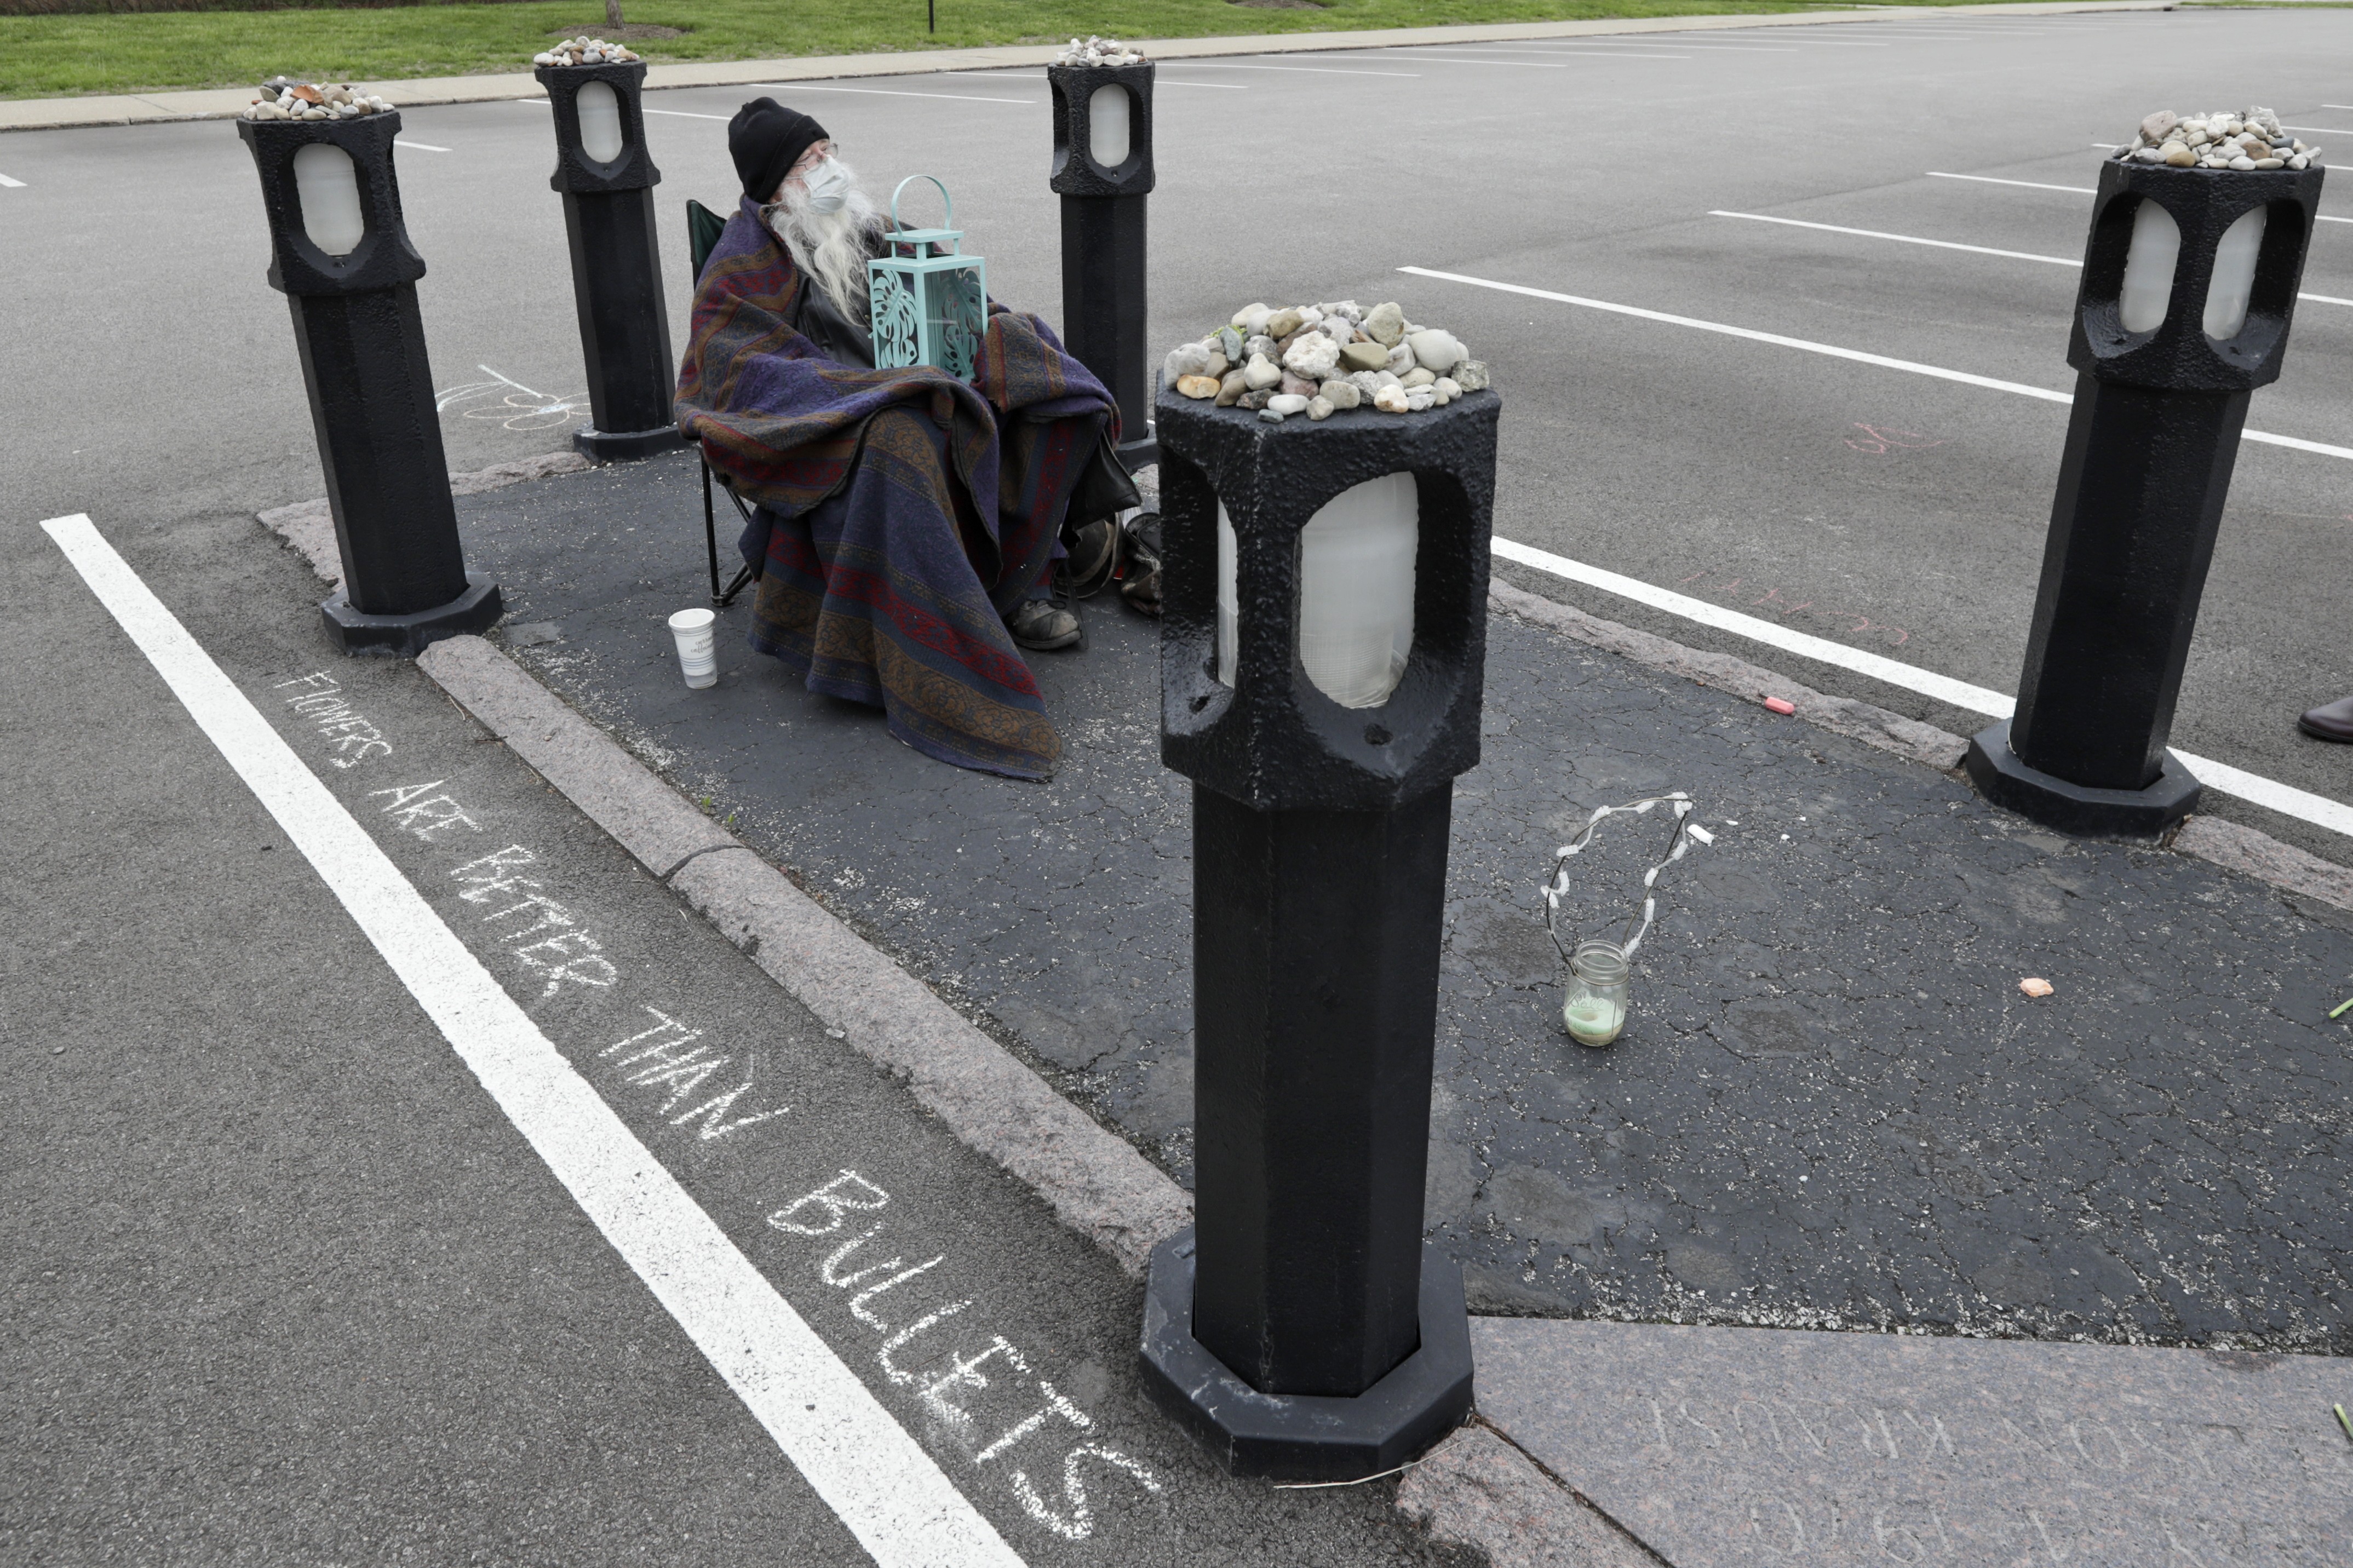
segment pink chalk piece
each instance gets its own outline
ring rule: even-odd
[[[1769,710],[1778,714],[1790,715],[1796,712],[1795,703],[1780,698],[1769,697],[1763,700],[1764,705]]]

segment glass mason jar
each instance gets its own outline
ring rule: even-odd
[[[1578,943],[1569,957],[1570,974],[1563,1015],[1567,1033],[1581,1045],[1599,1048],[1613,1043],[1622,1030],[1630,1003],[1630,966],[1624,950],[1616,943],[1602,939],[1588,939]]]

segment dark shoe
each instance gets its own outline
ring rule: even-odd
[[[1068,555],[1056,568],[1057,584],[1072,598],[1083,599],[1093,596],[1111,582],[1119,564],[1120,531],[1115,520],[1107,518],[1092,521],[1077,530],[1067,544]]]
[[[2298,720],[2298,729],[2307,736],[2329,742],[2353,742],[2353,697],[2305,711]]]
[[[1155,619],[1163,615],[1163,562],[1158,549],[1160,516],[1155,512],[1148,512],[1134,518],[1124,530],[1123,571],[1120,591],[1123,599],[1131,608]]]
[[[1034,651],[1054,651],[1072,647],[1082,640],[1082,629],[1076,613],[1050,599],[1027,599],[1007,621],[1008,631],[1019,647]]]

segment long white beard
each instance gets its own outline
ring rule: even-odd
[[[828,215],[809,211],[807,191],[788,184],[780,200],[763,210],[766,220],[795,262],[844,317],[863,324],[869,318],[867,237],[877,226],[878,209],[861,187],[853,182],[840,208]],[[844,172],[855,175],[844,163]]]

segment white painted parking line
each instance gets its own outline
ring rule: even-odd
[[[222,755],[290,837],[512,1122],[870,1554],[885,1568],[934,1568],[946,1564],[1019,1568],[1023,1561],[573,1068],[386,856],[82,514],[45,521],[42,526]]]
[[[2315,134],[2342,136],[2353,136],[2353,131],[2341,128],[2327,128],[2306,126],[2294,126],[2282,124],[2281,130]]]
[[[1542,68],[1572,69],[1570,65],[1514,59],[1485,59],[1471,58],[1457,52],[1431,55],[1407,54],[1385,51],[1379,58],[1440,63],[1484,65],[1511,68]],[[1692,57],[1683,56],[1614,54],[1605,58],[1665,60],[1687,60]]]
[[[394,142],[395,146],[434,153],[446,153],[451,152],[449,148],[413,142],[396,138]],[[647,112],[659,112],[652,110]]]
[[[1893,28],[1874,26],[1872,31],[1885,37],[1906,42],[1933,42],[1972,41],[1970,35],[1955,33],[1926,33],[1897,30]]]
[[[1404,73],[1332,68],[1264,65],[1238,63],[1216,60],[1198,59],[1187,62],[1187,68],[1224,68],[1310,74],[1333,74],[1394,78],[1401,79],[1419,79],[1422,73]]]
[[[1742,219],[1901,243],[2062,266],[2080,269],[2082,263],[2078,259],[2026,253],[1917,237],[1906,236],[1756,214],[1715,210],[1707,216]],[[2353,300],[2299,291],[2298,300],[2334,305],[2353,305]]]
[[[1977,175],[1929,171],[1927,176],[2075,194],[2097,195],[2094,187],[2077,187]]]
[[[1203,88],[1228,90],[1250,90],[1247,85],[1198,82],[1159,77],[1155,75],[1154,87],[1178,87]]]
[[[1911,237],[1763,215],[1712,209],[1708,216],[1748,220],[1822,231],[2080,268],[2081,262],[2073,259],[1915,237]]]
[[[727,121],[732,120],[732,116],[647,108],[643,108],[642,112],[649,114],[697,119],[708,121]]]
[[[1721,45],[1711,37],[1678,37],[1674,46],[1680,49],[1700,49],[1707,54],[1805,54],[1805,49],[1785,49],[1778,45]],[[1535,49],[1541,54],[1552,54],[1546,45],[1529,45],[1529,49]],[[1602,45],[1602,37],[1596,37],[1592,45]]]
[[[1488,56],[1519,57],[1530,54],[1594,58],[1688,61],[1694,57],[1677,54],[1641,53],[1622,48],[1598,48],[1588,47],[1552,47],[1538,48],[1478,46],[1449,46],[1442,54],[1432,56],[1409,56],[1397,55],[1392,58],[1419,58],[1464,59],[1469,57]]]
[[[1680,594],[1632,578],[1499,537],[1491,542],[1496,556],[1645,605],[1685,619],[1924,695],[1954,707],[1998,720],[2013,716],[2015,698]],[[2219,762],[2176,749],[2173,753],[2203,785],[2329,830],[2353,837],[2353,806]]]
[[[1403,273],[1472,286],[1702,331],[2063,405],[2073,405],[2072,394],[1778,334],[1529,287],[1412,266],[1397,268]],[[2244,429],[2241,439],[2353,461],[2353,448]]]
[[[812,90],[828,92],[1024,105],[1033,105],[1040,100],[884,89],[826,86],[805,82],[787,83],[752,83],[747,85],[776,90],[797,92]]]
[[[0,188],[12,188],[16,189],[27,188],[26,183],[0,174]]]

